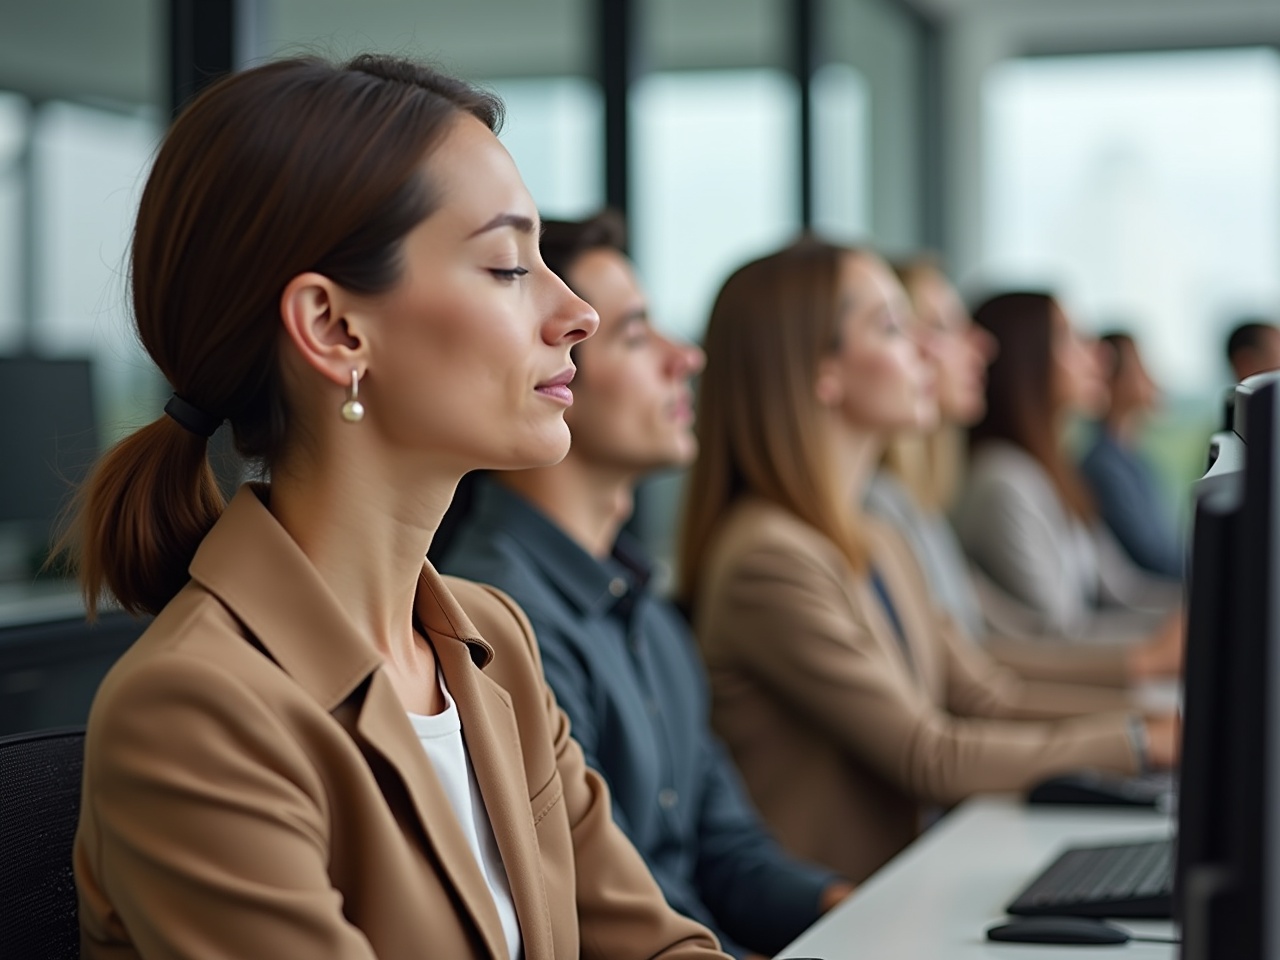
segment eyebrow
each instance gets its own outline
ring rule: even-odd
[[[519,214],[511,213],[501,213],[468,236],[468,240],[490,231],[510,226],[519,232],[535,236],[535,224],[533,219]]]

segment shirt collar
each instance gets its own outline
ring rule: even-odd
[[[624,533],[620,535],[609,558],[603,561],[591,555],[534,505],[502,484],[486,477],[478,485],[472,516],[475,523],[493,533],[504,533],[542,574],[583,615],[601,615],[610,611],[625,598],[629,598],[628,609],[634,604],[634,594],[645,590],[651,576],[651,567],[639,544]]]

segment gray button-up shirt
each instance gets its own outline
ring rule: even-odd
[[[605,562],[593,557],[526,501],[495,482],[480,481],[474,502],[441,564],[443,571],[499,586],[520,604],[535,628],[547,677],[590,764],[604,776],[612,792],[614,817],[640,851],[673,907],[711,927],[735,956],[749,950],[772,955],[818,918],[821,890],[835,878],[829,872],[794,860],[781,851],[764,829],[721,745],[709,731],[707,682],[689,631],[678,611],[647,589],[649,565],[637,547],[624,536]]]

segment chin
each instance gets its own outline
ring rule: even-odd
[[[561,423],[561,428],[558,432],[538,437],[530,437],[508,451],[502,462],[491,465],[488,469],[507,470],[529,469],[554,465],[562,461],[569,451],[571,444],[571,437],[567,426]]]

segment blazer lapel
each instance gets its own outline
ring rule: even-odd
[[[507,876],[520,926],[527,960],[553,956],[549,910],[541,867],[541,856],[531,813],[517,723],[505,692],[477,668],[465,643],[446,638],[434,643],[445,680],[456,701],[469,754]]]
[[[909,631],[900,643],[895,630],[869,577],[862,576],[849,585],[855,595],[855,605],[861,612],[867,628],[880,646],[886,649],[891,657],[901,666],[903,681],[913,688],[920,684],[913,662],[909,661],[902,644],[911,642]]]
[[[364,639],[303,553],[265,507],[269,487],[243,486],[203,542],[191,564],[191,577],[220,599],[286,673],[393,769],[409,799],[424,837],[473,920],[491,956],[507,958],[505,935],[482,871],[436,775],[381,664],[379,652]],[[432,570],[419,588],[418,615],[430,608],[434,615],[423,624],[437,624],[445,607],[474,634],[474,629]],[[477,723],[470,708],[462,709],[473,696],[469,691],[455,696],[468,742]],[[496,829],[503,819],[529,821],[527,800],[523,819],[498,813],[494,806],[488,807]],[[479,776],[482,763],[474,761],[487,806],[490,792]],[[448,642],[438,646],[466,651],[464,642]],[[355,694],[367,682],[362,702]],[[502,834],[495,829],[503,855]],[[359,712],[349,720],[348,707]]]
[[[505,937],[497,911],[477,859],[459,825],[451,805],[407,718],[406,713],[390,682],[380,670],[373,674],[356,725],[358,735],[394,769],[409,795],[421,827],[445,872],[473,919],[492,956],[507,957]],[[455,694],[460,712],[462,699]]]

